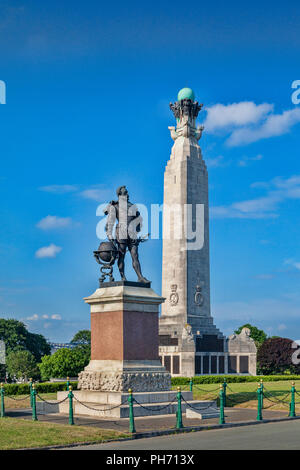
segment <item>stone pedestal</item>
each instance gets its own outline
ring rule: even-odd
[[[166,391],[170,390],[171,384],[170,374],[161,365],[158,354],[158,313],[159,305],[165,300],[148,287],[144,287],[137,283],[123,281],[111,284],[107,287],[102,287],[89,297],[85,298],[85,302],[91,306],[91,360],[87,367],[79,375],[79,389],[86,390],[120,392],[127,392],[130,387],[136,392],[145,392]]]
[[[134,416],[158,416],[176,413],[177,409],[176,391],[171,389],[171,376],[161,364],[158,354],[158,307],[165,299],[156,294],[151,288],[135,283],[121,281],[97,289],[95,293],[84,300],[91,306],[91,360],[87,367],[79,374],[78,390],[74,391],[73,410],[75,415],[85,415],[99,417],[103,419],[117,419],[129,417],[128,389],[132,389],[134,398]],[[198,412],[197,416],[201,419],[218,416],[215,401],[193,401],[193,392],[183,391],[182,412],[187,410],[187,402]],[[37,402],[38,412],[44,413],[55,412],[67,414],[69,409],[68,392],[64,391],[57,393],[57,403]]]

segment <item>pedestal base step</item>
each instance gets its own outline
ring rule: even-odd
[[[128,393],[84,391],[74,391],[75,397],[73,401],[74,415],[78,415],[97,416],[106,419],[117,418],[117,419],[129,417]],[[158,416],[172,414],[176,415],[177,405],[176,391],[169,391],[167,392],[154,392],[150,393],[144,392],[134,394],[134,417],[151,416]],[[205,419],[211,417],[218,417],[219,415],[215,401],[193,401],[192,392],[182,391],[182,412],[187,414],[194,411],[198,419]],[[53,412],[57,412],[57,406],[60,413],[68,414],[69,410],[69,405],[68,400],[54,407]],[[61,401],[67,394],[67,392],[58,392],[58,401]],[[49,412],[51,412],[51,405],[48,405]]]
[[[220,414],[219,410],[213,406],[203,410],[198,410],[187,407],[186,412],[186,418],[191,418],[195,419],[196,418],[200,419],[219,418]]]

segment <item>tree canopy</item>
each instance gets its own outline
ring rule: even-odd
[[[53,354],[49,355],[43,356],[41,362],[39,366],[41,372],[42,380],[48,380],[51,378],[63,378],[68,376],[73,377],[77,376],[84,368],[89,362],[90,356],[86,351],[85,348],[78,346],[77,348],[71,349],[64,348],[60,349]]]
[[[90,344],[91,342],[91,331],[89,330],[81,330],[76,333],[71,341],[71,343]]]
[[[7,371],[11,377],[15,376],[18,380],[22,378],[26,380],[30,378],[37,380],[40,378],[40,372],[33,354],[26,350],[20,350],[16,351],[11,351],[7,356],[6,362],[7,366]]]
[[[12,351],[26,350],[32,353],[36,361],[40,361],[42,356],[50,353],[50,346],[47,342],[43,335],[31,333],[28,331],[24,323],[14,319],[0,319],[0,339],[4,341],[6,346],[6,350],[7,354]]]

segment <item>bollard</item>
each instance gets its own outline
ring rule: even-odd
[[[263,379],[260,379],[261,396],[261,407],[262,411],[264,407],[264,396],[263,392],[264,390]]]
[[[67,381],[66,386],[67,391],[69,391],[70,385],[69,377],[67,377]]]
[[[191,393],[193,390],[193,379],[191,376],[189,384],[190,389],[189,387]]]
[[[227,387],[226,378],[224,378],[223,387],[224,394],[223,398],[224,404],[224,409],[226,406],[226,389]]]
[[[257,405],[257,420],[260,421],[263,419],[262,416],[262,409],[261,404],[262,406],[261,393],[262,393],[261,386],[262,385],[258,384],[257,394],[257,398],[258,402]]]
[[[295,408],[295,382],[292,382],[291,393],[291,397],[290,408],[289,417],[296,417]]]
[[[5,392],[4,390],[3,383],[1,383],[1,387],[0,391],[1,395],[1,409],[0,416],[1,418],[5,417],[5,413],[4,396]]]
[[[73,405],[73,401],[74,395],[72,391],[72,386],[69,386],[69,391],[68,395],[69,401],[69,425],[74,425],[74,420]]]
[[[183,426],[182,417],[182,412],[181,401],[182,397],[181,393],[181,389],[179,386],[177,389],[177,402],[176,423],[176,427],[177,429],[181,429],[185,426]]]
[[[33,380],[31,377],[29,380],[30,396],[30,406],[32,409],[32,390]]]
[[[130,389],[128,390],[129,394],[128,400],[129,406],[129,431],[130,433],[134,433],[136,432],[135,427],[134,419],[133,400],[132,389]]]
[[[225,415],[224,411],[225,401],[225,396],[224,387],[221,383],[220,386],[220,391],[219,395],[220,403],[220,411],[219,424],[225,424]]]
[[[36,396],[37,394],[34,383],[32,386],[32,419],[33,421],[37,421],[38,419],[37,420],[36,403]]]

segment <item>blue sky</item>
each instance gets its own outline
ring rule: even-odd
[[[7,103],[0,106],[0,171],[1,221],[0,244],[0,317],[23,319],[31,331],[42,333],[53,341],[70,340],[78,329],[89,327],[89,311],[82,299],[97,288],[98,270],[91,254],[99,242],[96,236],[96,209],[99,203],[113,199],[117,185],[127,184],[133,202],[162,203],[163,193],[163,174],[172,144],[167,127],[175,123],[167,104],[176,99],[178,89],[191,86],[204,107],[198,119],[207,126],[200,143],[209,169],[211,224],[211,276],[212,310],[217,326],[227,335],[244,322],[251,322],[271,334],[300,339],[300,249],[299,245],[300,165],[300,106],[292,103],[292,82],[300,78],[299,61],[300,39],[300,4],[294,0],[284,4],[265,1],[241,2],[189,2],[186,6],[179,2],[116,2],[109,4],[89,0],[82,2],[53,1],[14,1],[0,1],[0,34],[1,54],[0,77],[7,85]],[[153,240],[144,244],[141,254],[145,275],[152,280],[154,289],[161,292],[161,242]]]

